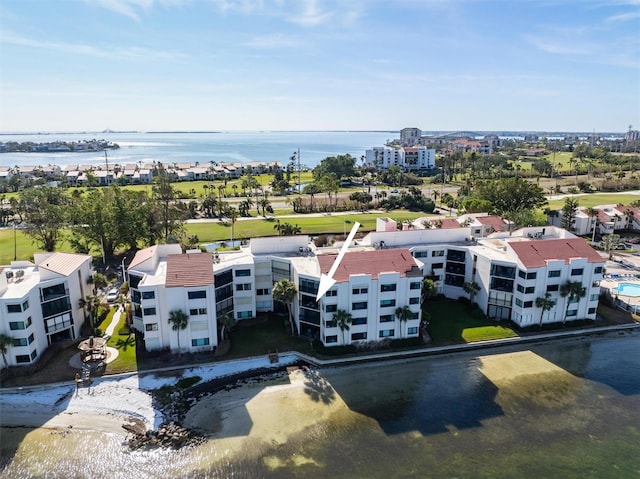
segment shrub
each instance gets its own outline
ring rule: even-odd
[[[118,331],[118,335],[124,336],[128,336],[132,333],[131,332],[129,328],[125,326],[125,327],[119,329]]]
[[[103,336],[103,332],[101,328],[97,327],[94,330],[93,335],[96,337],[101,337]]]

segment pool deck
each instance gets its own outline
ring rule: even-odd
[[[629,283],[640,284],[640,257],[627,254],[614,254],[613,261],[607,260],[605,267],[606,273],[600,283],[601,288],[607,289],[616,301],[617,305],[623,309],[640,310],[640,297],[630,296],[618,293],[617,290],[619,283]],[[626,303],[627,308],[623,307]]]

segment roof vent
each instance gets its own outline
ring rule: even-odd
[[[12,271],[6,271],[5,275],[7,280],[12,280],[14,276],[14,272]]]
[[[20,279],[24,277],[24,270],[17,270],[15,273],[15,277],[16,279]]]

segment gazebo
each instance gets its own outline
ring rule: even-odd
[[[83,363],[98,361],[104,361],[107,357],[107,351],[106,346],[107,342],[106,338],[90,336],[89,338],[80,342],[78,348],[81,352],[80,356]]]

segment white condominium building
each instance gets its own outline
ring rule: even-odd
[[[400,166],[406,171],[410,171],[417,172],[430,170],[435,168],[435,150],[427,148],[423,146],[417,146],[413,147],[398,148],[384,147],[374,147],[365,151],[365,164],[380,169],[386,169],[392,166]]]
[[[82,309],[80,300],[93,292],[89,282],[91,274],[91,255],[59,253],[35,253],[33,263],[26,261],[13,261],[10,266],[0,267],[0,333],[12,338],[13,344],[8,347],[5,356],[8,366],[27,365],[36,362],[49,345],[57,342],[78,338],[87,312]]]

